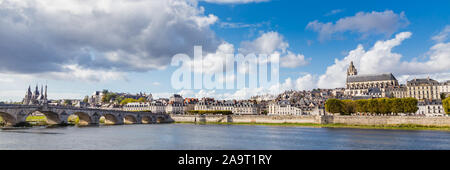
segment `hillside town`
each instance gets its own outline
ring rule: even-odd
[[[409,80],[404,84],[400,84],[392,73],[372,74],[358,74],[357,70],[351,61],[348,68],[345,88],[327,89],[315,89],[307,91],[298,91],[292,90],[286,91],[276,96],[270,95],[265,95],[255,96],[247,100],[219,100],[212,98],[185,98],[178,94],[174,94],[168,98],[162,98],[154,99],[151,93],[139,93],[135,94],[111,92],[107,90],[97,91],[81,100],[77,99],[51,100],[47,100],[47,85],[41,87],[41,91],[37,85],[34,91],[29,87],[23,100],[22,104],[27,105],[39,105],[46,104],[56,106],[71,106],[83,108],[97,108],[111,110],[136,111],[142,111],[156,113],[179,114],[186,114],[192,111],[229,111],[236,115],[326,115],[325,104],[328,99],[348,99],[352,100],[382,98],[414,98],[418,100],[418,109],[415,115],[424,116],[446,116],[443,105],[442,100],[450,96],[450,81],[441,82],[428,78],[415,79]]]

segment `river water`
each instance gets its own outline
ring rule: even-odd
[[[111,126],[46,128],[42,127],[19,130],[0,130],[0,149],[38,150],[59,149],[67,150],[74,149],[139,150],[159,150],[163,149],[174,150],[226,150],[230,149],[243,150],[355,150],[378,150],[393,149],[397,150],[450,149],[450,132],[436,131],[385,130],[329,128],[289,127],[267,126],[214,125],[174,124],[152,124],[148,125],[133,125]]]

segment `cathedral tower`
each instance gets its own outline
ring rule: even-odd
[[[347,71],[347,76],[353,76],[357,75],[357,71],[353,63],[353,61],[351,61],[350,65]]]

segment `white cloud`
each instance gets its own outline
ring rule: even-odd
[[[319,33],[319,40],[325,40],[331,38],[333,34],[347,32],[347,31],[356,32],[361,34],[365,36],[372,34],[384,34],[389,36],[395,32],[399,29],[408,26],[409,22],[404,13],[397,14],[390,10],[387,10],[383,12],[377,12],[375,11],[366,13],[364,12],[359,12],[354,16],[342,18],[334,23],[330,22],[324,23],[317,20],[313,21],[308,24],[306,28],[315,31]]]
[[[270,56],[275,56],[275,55],[280,57],[280,66],[288,68],[294,68],[307,65],[312,58],[305,58],[305,56],[301,54],[296,54],[288,50],[289,46],[289,43],[285,41],[283,36],[277,32],[268,32],[263,34],[259,37],[252,41],[245,41],[241,42],[241,47],[237,50],[241,53],[246,54],[252,53],[259,54],[266,54]]]
[[[320,76],[317,86],[320,88],[328,88],[345,87],[346,71],[350,62],[353,61],[358,70],[358,74],[367,74],[384,73],[391,72],[398,76],[400,81],[405,81],[405,79],[413,77],[428,77],[435,78],[441,81],[450,79],[450,43],[439,43],[430,48],[424,61],[419,61],[416,59],[409,61],[401,61],[403,56],[400,54],[392,52],[393,48],[400,45],[404,40],[410,38],[412,34],[409,32],[403,32],[396,35],[395,38],[389,40],[376,42],[374,46],[369,50],[365,51],[363,46],[359,44],[356,49],[350,51],[348,56],[340,60],[335,59],[335,64],[328,67],[326,73]]]
[[[239,50],[239,52],[245,54],[245,55],[250,53],[263,54],[270,54],[277,50],[282,50],[280,51],[285,52],[289,45],[288,43],[284,41],[284,37],[277,32],[268,32],[263,34],[259,37],[252,41],[242,41]]]
[[[340,13],[344,11],[343,9],[335,9],[325,14],[325,16],[330,16]]]
[[[78,80],[92,82],[108,81],[113,80],[127,80],[126,78],[126,74],[122,72],[113,71],[105,70],[98,70],[86,68],[83,68],[77,65],[65,65],[67,66],[63,66],[64,70],[63,72],[51,72],[43,74],[44,73],[40,73],[39,72],[38,77],[53,79],[64,80]]]
[[[304,66],[310,63],[307,61],[311,59],[306,59],[304,55],[300,54],[295,54],[289,51],[287,55],[279,60],[281,60],[280,64],[282,68],[283,67],[290,68],[295,68],[300,66]]]
[[[440,33],[435,36],[434,36],[431,38],[437,42],[442,42],[446,41],[449,37],[450,31],[450,25],[447,25]]]
[[[67,65],[78,65],[83,68],[124,71],[146,71],[154,69],[161,69],[168,64],[172,56],[178,53],[187,53],[191,51],[194,45],[202,45],[205,51],[213,51],[219,44],[214,32],[209,27],[219,19],[214,14],[205,14],[204,8],[197,6],[196,1],[184,0],[94,0],[67,0],[63,1],[45,0],[3,0],[0,4],[0,38],[0,54],[2,58],[0,65],[0,71],[22,73],[59,72],[65,70]]]

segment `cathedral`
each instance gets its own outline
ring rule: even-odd
[[[41,86],[41,90],[39,91],[37,84],[34,92],[31,91],[31,87],[29,85],[28,91],[27,91],[25,96],[23,100],[23,105],[45,105],[48,103],[47,98],[47,84],[45,87],[45,92],[43,86]]]
[[[398,81],[392,73],[378,74],[372,74],[358,75],[357,70],[353,64],[353,62],[351,62],[347,72],[346,88],[344,92],[346,96],[368,96],[377,98],[384,97],[390,97],[391,93],[391,89],[393,89],[399,86]]]

